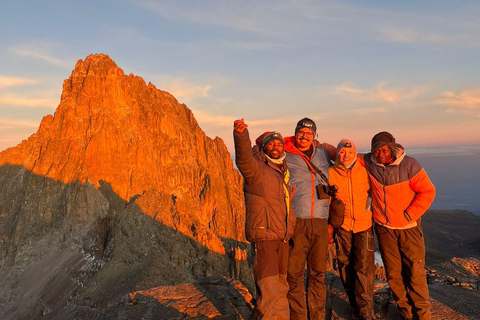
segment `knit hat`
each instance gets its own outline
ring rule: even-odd
[[[371,145],[371,152],[373,152],[378,149],[386,145],[393,147],[395,144],[395,139],[391,133],[384,131],[378,133],[372,138]]]
[[[282,144],[284,144],[284,142],[283,138],[281,134],[275,131],[271,132],[266,132],[259,136],[256,140],[256,144],[261,147],[265,147],[269,142],[273,140],[277,140],[281,141]]]
[[[337,146],[337,156],[343,147],[344,148],[348,148],[353,149],[357,154],[357,149],[355,144],[350,140],[346,139],[342,139]]]
[[[315,136],[317,129],[316,125],[314,121],[308,118],[302,118],[297,124],[295,129],[295,133],[296,135],[298,131],[303,128],[307,128],[311,130]]]

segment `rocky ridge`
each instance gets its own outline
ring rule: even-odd
[[[37,132],[16,147],[5,150],[0,155],[0,165],[6,164],[23,167],[30,173],[67,184],[76,183],[83,185],[92,184],[97,191],[103,182],[109,184],[113,192],[126,202],[134,201],[145,214],[195,240],[215,252],[226,254],[221,238],[227,238],[243,242],[243,235],[241,179],[233,165],[223,141],[219,138],[212,140],[203,133],[190,110],[168,93],[157,89],[152,83],[146,84],[142,78],[132,75],[126,75],[108,56],[99,54],[78,61],[69,79],[64,81],[61,101],[54,116],[49,115],[44,117]],[[47,210],[42,210],[46,220],[52,219],[52,213]],[[78,213],[81,219],[86,213]],[[183,223],[178,223],[179,215]]]

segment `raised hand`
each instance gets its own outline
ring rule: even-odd
[[[234,131],[240,133],[241,133],[248,127],[247,123],[246,125],[243,118],[240,120],[235,120],[234,123]]]

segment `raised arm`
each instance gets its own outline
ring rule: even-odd
[[[234,131],[235,157],[235,161],[237,166],[239,170],[242,174],[247,184],[252,185],[256,184],[261,183],[261,164],[254,156],[252,150],[251,141],[249,135],[248,128],[247,130],[248,125],[244,123],[244,119],[234,121]]]

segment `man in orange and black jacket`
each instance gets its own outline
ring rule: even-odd
[[[365,165],[371,179],[372,195],[373,199],[372,206],[376,233],[389,284],[394,294],[398,309],[404,319],[414,319],[426,320],[431,319],[430,304],[428,300],[429,294],[424,267],[425,267],[425,247],[422,229],[420,225],[420,218],[430,206],[435,196],[435,189],[422,166],[413,158],[406,156],[403,147],[395,142],[394,136],[387,132],[380,132],[373,137],[371,144],[371,152],[364,156]]]

